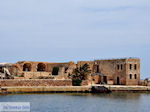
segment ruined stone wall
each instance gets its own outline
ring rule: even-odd
[[[76,69],[76,64],[72,63],[74,62],[62,63],[56,63],[40,62],[24,61],[20,61],[13,65],[12,69],[10,70],[11,72],[11,74],[18,76],[23,76],[25,79],[36,78],[40,76],[44,76],[47,77],[52,76],[56,79],[67,79],[69,74],[73,74],[72,73],[74,69],[75,67]],[[59,69],[58,74],[52,74],[52,72],[54,67],[58,67]]]
[[[1,80],[0,81],[0,85],[1,87],[8,86],[72,86],[72,80],[57,80],[43,79],[33,79],[35,80],[29,79],[30,80],[25,79],[19,80],[20,79],[13,80],[15,79],[8,79],[4,80],[5,79]]]
[[[70,62],[68,63],[56,63],[52,64],[54,63],[51,64],[51,62],[48,66],[50,67],[47,67],[51,69],[50,70],[51,75],[55,77],[55,79],[68,79],[68,76],[74,72],[72,71],[76,68],[76,64],[74,62]],[[52,71],[54,67],[59,67],[59,70],[58,75],[52,74]]]
[[[24,72],[23,75],[25,79],[36,79],[40,77],[40,76],[45,77],[49,77],[50,76],[49,72]]]

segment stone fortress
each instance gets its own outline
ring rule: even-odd
[[[65,80],[70,79],[70,75],[74,73],[73,72],[75,68],[83,65],[84,64],[88,64],[90,68],[91,72],[91,73],[88,78],[88,83],[97,84],[101,84],[120,85],[139,85],[140,81],[140,59],[136,58],[126,58],[122,59],[110,59],[104,60],[84,61],[79,61],[76,63],[72,62],[62,63],[56,63],[42,62],[24,61],[20,61],[14,64],[12,64],[8,66],[0,66],[0,71],[1,73],[2,69],[7,68],[5,72],[9,75],[13,75],[15,79],[39,79],[39,77],[51,77],[51,79],[56,80]],[[3,78],[1,74],[1,78]]]

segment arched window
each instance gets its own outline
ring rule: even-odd
[[[31,64],[29,63],[25,63],[23,66],[23,71],[31,71]]]
[[[46,65],[42,63],[39,63],[37,66],[37,71],[45,71],[46,69]]]

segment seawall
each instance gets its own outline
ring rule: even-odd
[[[87,81],[83,81],[82,85],[85,85],[83,86],[72,86],[72,80],[69,79],[65,80],[46,79],[1,79],[0,82],[0,93],[37,93],[54,92],[91,92],[91,86],[87,86]]]
[[[150,86],[134,86],[116,85],[99,85],[101,84],[89,85],[88,87],[86,80],[84,83],[86,84],[83,86],[72,86],[72,80],[62,80],[44,79],[33,79],[35,80],[29,79],[22,79],[24,80],[16,79],[1,79],[0,82],[0,93],[34,93],[57,92],[88,92],[97,93],[101,93],[106,92],[104,93],[111,92],[146,92],[146,91],[150,92]]]
[[[7,93],[5,94],[10,93],[55,93],[60,92],[58,93],[71,92],[69,93],[76,92],[85,92],[83,93],[87,92],[91,92],[91,86],[48,86],[50,87],[46,86],[37,86],[39,87],[35,86],[28,87],[26,86],[20,86],[22,87],[16,86],[18,87],[1,87],[0,92],[0,93],[4,94]]]
[[[118,92],[150,92],[150,86],[126,86],[110,85],[95,85],[97,86],[93,85],[95,86],[29,86],[31,87],[27,86],[20,86],[12,87],[14,86],[6,87],[1,87],[0,89],[0,93],[4,94],[11,93],[63,93],[67,92],[71,93],[76,92],[87,93],[91,92],[92,93],[101,93]]]
[[[149,91],[150,93],[150,86],[133,86],[119,85],[93,85],[92,88],[97,88],[98,91],[98,89],[101,90],[99,89],[104,88],[112,92],[143,92],[141,91],[145,92],[143,91]]]

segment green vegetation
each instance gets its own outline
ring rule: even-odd
[[[79,67],[77,67],[74,71],[74,72],[72,76],[72,82],[73,86],[80,86],[82,82],[82,80],[87,80],[88,76],[91,72],[89,65],[87,63]]]
[[[24,77],[24,75],[22,74],[20,75],[13,75],[16,77]]]
[[[78,79],[72,79],[72,85],[75,86],[81,86],[82,80]]]

